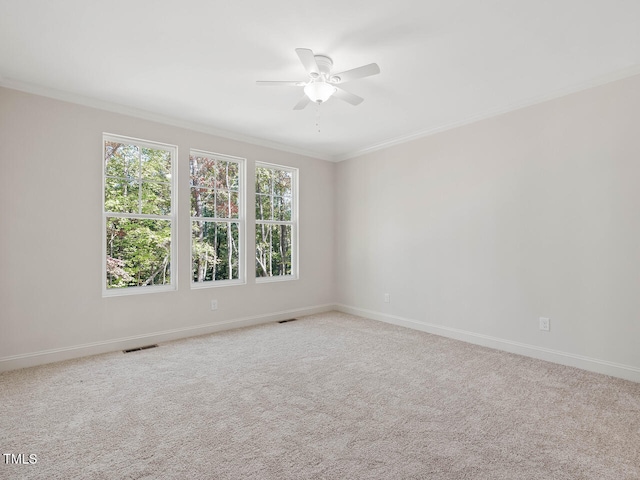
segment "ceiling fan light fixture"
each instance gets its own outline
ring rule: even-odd
[[[292,109],[297,110],[302,110],[311,102],[318,104],[325,102],[333,96],[354,106],[359,105],[365,99],[340,88],[341,84],[380,73],[380,69],[377,64],[373,63],[341,72],[335,75],[331,73],[333,62],[331,58],[325,55],[316,55],[312,50],[305,48],[297,48],[296,52],[308,75],[307,79],[303,81],[257,81],[258,85],[273,85],[303,87],[304,95]]]
[[[311,101],[318,103],[322,103],[326,101],[337,91],[336,87],[323,81],[319,82],[311,82],[304,87],[304,93],[308,96]]]

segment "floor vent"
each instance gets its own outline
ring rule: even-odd
[[[152,344],[154,345],[149,345],[135,348],[123,350],[123,353],[127,353],[144,350],[148,349],[155,348],[159,345],[155,344]]]
[[[279,321],[277,322],[281,324],[283,323],[286,323],[295,321],[298,319],[292,318],[294,319],[290,319]]]

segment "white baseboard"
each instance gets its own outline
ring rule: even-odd
[[[283,311],[262,315],[246,317],[221,322],[204,324],[109,340],[22,354],[4,357],[0,357],[0,371],[6,371],[99,354],[132,348],[211,333],[283,320],[298,316],[309,315],[335,310],[335,305],[328,304],[317,306]]]
[[[428,323],[345,305],[328,304],[235,319],[222,322],[204,324],[115,339],[4,357],[0,357],[0,371],[6,371],[132,348],[154,343],[158,343],[211,333],[283,320],[297,316],[310,315],[334,310],[442,336],[513,353],[629,380],[640,383],[640,368],[517,342],[458,329]]]
[[[640,383],[640,368],[550,349],[457,329],[414,320],[344,305],[336,305],[335,309],[342,312],[417,330],[463,341],[470,343],[526,356],[620,378]]]

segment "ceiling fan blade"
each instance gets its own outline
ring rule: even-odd
[[[309,97],[306,95],[304,95],[300,100],[294,107],[293,109],[296,110],[301,110],[305,108],[310,101]]]
[[[341,78],[339,83],[343,83],[351,81],[357,79],[378,74],[380,73],[380,69],[378,65],[373,63],[367,65],[356,68],[332,75],[333,76]]]
[[[256,81],[257,85],[264,86],[303,86],[307,83],[303,81]]]
[[[319,75],[320,73],[313,51],[309,49],[297,48],[296,51],[305,69],[310,75],[315,74],[315,76]]]
[[[352,105],[356,106],[363,102],[363,98],[351,93],[344,90],[336,86],[337,89],[333,96],[349,103]]]

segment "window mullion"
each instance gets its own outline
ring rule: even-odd
[[[142,147],[139,147],[138,150],[138,187],[138,213],[142,214]]]
[[[160,220],[166,220],[171,221],[175,218],[171,215],[160,215],[137,213],[131,213],[109,212],[104,212],[104,217],[127,218],[143,219]]]
[[[278,220],[256,220],[257,225],[258,224],[273,225],[288,225],[292,226],[296,223],[292,221]]]

